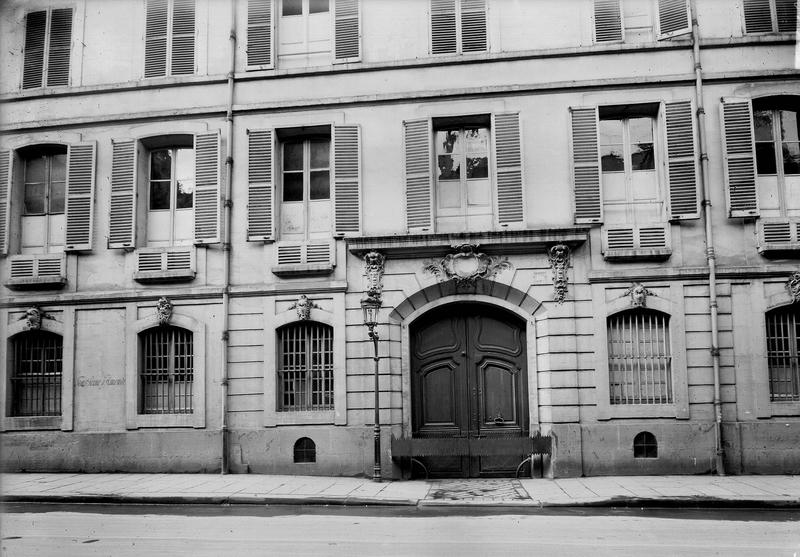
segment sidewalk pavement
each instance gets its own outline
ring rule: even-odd
[[[4,502],[173,504],[227,504],[376,505],[431,506],[437,505],[533,507],[605,506],[696,506],[800,508],[800,476],[629,476],[550,479],[468,479],[393,481],[375,482],[365,478],[240,474],[85,474],[63,473],[8,473],[0,475],[0,491]]]

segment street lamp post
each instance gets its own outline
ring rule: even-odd
[[[378,344],[379,337],[378,333],[375,329],[377,324],[378,314],[381,304],[381,300],[376,296],[368,294],[361,302],[365,326],[368,328],[368,334],[373,344],[374,378],[374,458],[373,481],[381,482],[381,442],[379,398],[379,367]]]

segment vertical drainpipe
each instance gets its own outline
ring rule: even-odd
[[[706,245],[706,253],[709,272],[708,280],[711,327],[711,346],[710,350],[712,359],[714,386],[713,402],[714,410],[715,453],[715,467],[717,475],[725,475],[722,430],[722,410],[720,380],[720,364],[716,270],[716,258],[713,240],[712,209],[708,175],[708,160],[706,139],[705,114],[703,99],[703,79],[700,55],[700,39],[697,19],[696,0],[691,0],[693,59],[695,71],[695,92],[697,107],[697,115],[701,171],[699,177],[701,186]]]
[[[231,230],[231,214],[232,204],[231,195],[233,171],[233,114],[235,62],[237,42],[236,37],[236,1],[231,1],[230,60],[230,69],[227,77],[228,93],[226,116],[226,157],[225,162],[226,174],[222,197],[223,211],[222,233],[223,267],[222,316],[223,323],[221,339],[222,344],[221,379],[221,399],[220,403],[221,421],[221,474],[227,474],[229,466],[228,459],[228,437],[227,414],[228,379],[229,323],[230,284]]]

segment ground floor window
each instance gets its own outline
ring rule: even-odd
[[[11,340],[11,368],[10,383],[11,395],[10,416],[61,416],[62,360],[62,337],[54,333],[43,331],[28,331],[15,336]]]
[[[333,385],[334,381],[333,350],[333,329],[325,324],[309,322],[300,322],[287,325],[278,330],[278,411],[316,411],[333,409]]]
[[[770,397],[773,402],[790,401],[800,401],[800,366],[798,362],[798,344],[800,340],[800,320],[798,320],[798,309],[796,304],[771,311],[766,315],[767,341],[767,353],[769,376]]]
[[[193,413],[194,350],[192,332],[178,327],[168,326],[159,326],[140,332],[141,360],[139,376],[139,414],[188,414]]]

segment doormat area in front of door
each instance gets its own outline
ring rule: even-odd
[[[510,501],[531,500],[529,495],[518,480],[514,479],[447,479],[433,481],[426,499],[431,500],[466,501],[476,500],[501,502]]]

